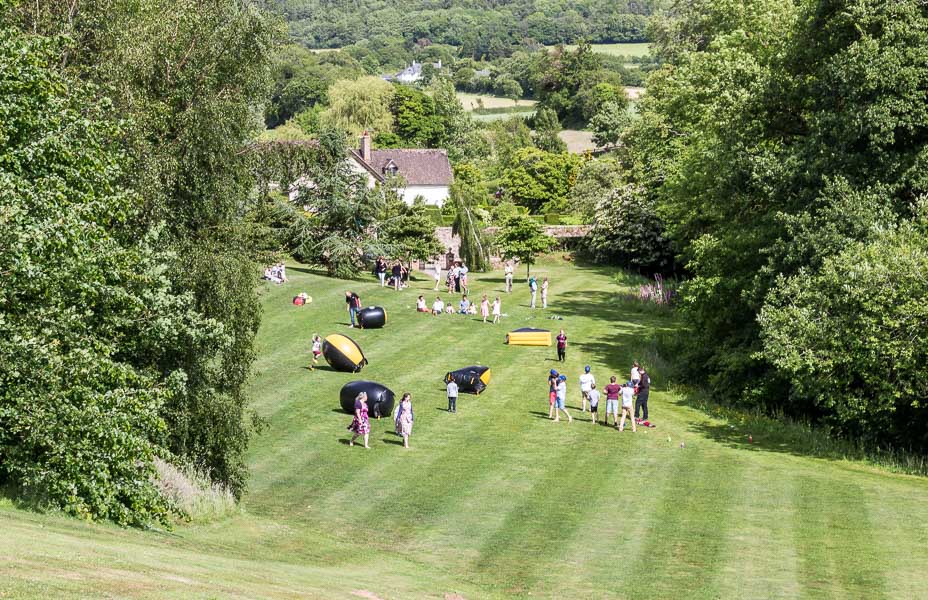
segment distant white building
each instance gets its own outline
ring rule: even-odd
[[[410,84],[418,82],[423,78],[422,71],[423,64],[415,61],[413,63],[398,73],[392,76],[384,77],[388,80],[394,80],[406,84]],[[440,71],[442,67],[441,59],[437,62],[431,64],[435,69]]]

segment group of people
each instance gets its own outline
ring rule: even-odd
[[[448,270],[445,280],[445,284],[447,289],[447,293],[462,293],[467,294],[468,288],[468,274],[469,270],[464,261],[455,261]],[[440,263],[436,262],[434,267],[435,291],[440,288],[442,277],[442,269]]]
[[[603,423],[608,426],[609,416],[613,416],[613,425],[624,432],[626,420],[630,420],[633,433],[637,431],[637,425],[642,424],[650,425],[648,414],[648,402],[651,380],[649,374],[638,362],[634,362],[627,382],[618,385],[616,375],[610,376],[610,383],[605,386],[606,400],[605,414]],[[567,377],[555,369],[551,369],[548,376],[549,394],[549,418],[559,422],[561,411],[571,423],[573,419],[566,408]],[[587,365],[579,379],[582,404],[580,412],[586,412],[588,402],[592,423],[597,424],[600,395],[591,367]]]
[[[378,278],[382,287],[391,287],[398,291],[408,287],[409,273],[409,269],[399,260],[394,261],[393,265],[389,267],[386,258],[381,256],[375,261],[374,273]],[[389,271],[390,278],[386,279]]]
[[[279,263],[266,267],[263,274],[263,278],[277,284],[281,284],[288,281],[286,274],[286,268],[283,262],[279,262]]]
[[[539,285],[535,276],[530,276],[528,282],[531,294],[531,302],[530,306],[532,309],[536,308],[537,293],[539,289]],[[540,286],[541,294],[542,308],[547,309],[548,299],[549,281],[548,277],[544,277]],[[510,283],[512,282],[507,282],[507,287]]]
[[[478,315],[478,303],[469,300],[465,293],[458,304],[459,308],[455,309],[451,302],[445,303],[438,295],[429,309],[423,295],[417,298],[416,311],[422,313],[429,313],[435,316],[446,314]],[[485,324],[492,315],[492,323],[499,323],[501,315],[501,301],[498,295],[491,304],[485,293],[479,303],[479,313],[483,318]]]
[[[362,436],[364,443],[364,448],[369,449],[369,436],[371,428],[370,424],[369,409],[367,403],[368,397],[365,392],[361,392],[355,399],[354,406],[354,415],[352,421],[347,429],[353,433],[348,446],[353,446],[356,439]],[[395,428],[395,433],[403,438],[403,444],[405,448],[409,448],[409,439],[411,435],[414,418],[414,414],[411,402],[411,393],[405,392],[394,410],[393,417]]]

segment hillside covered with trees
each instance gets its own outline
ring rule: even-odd
[[[648,18],[659,4],[661,0],[583,0],[575,1],[511,0],[421,0],[399,4],[377,0],[346,1],[342,0],[274,0],[290,24],[290,32],[294,40],[311,48],[340,48],[360,41],[382,37],[399,37],[406,40],[445,44],[460,47],[464,56],[505,53],[507,48],[527,43],[544,44],[573,43],[580,39],[603,43],[644,41]]]

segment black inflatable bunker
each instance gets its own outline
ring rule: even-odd
[[[324,339],[323,344],[323,355],[329,365],[337,371],[346,372],[359,372],[362,368],[368,362],[360,348],[356,342],[347,336],[339,334],[331,334]]]
[[[369,329],[385,327],[387,319],[386,310],[382,307],[377,307],[371,306],[360,310],[357,314],[359,324],[361,328]]]
[[[459,392],[464,393],[480,394],[490,382],[491,374],[490,368],[485,366],[470,366],[454,371],[448,372],[444,378],[445,384],[453,380],[457,383]]]
[[[395,400],[395,395],[390,389],[376,382],[361,380],[356,380],[345,384],[340,390],[340,403],[343,410],[350,414],[354,414],[354,402],[359,393],[363,392],[367,394],[368,417],[374,418],[378,416],[389,417],[393,411]]]

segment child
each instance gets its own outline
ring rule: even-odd
[[[447,384],[447,388],[448,410],[449,413],[456,413],[456,402],[458,394],[458,386],[452,378]]]
[[[483,318],[483,323],[486,323],[489,316],[489,302],[486,294],[484,294],[482,298],[480,307],[481,315]]]
[[[493,304],[492,312],[493,316],[493,324],[497,324],[500,322],[501,310],[501,299],[497,296]]]
[[[556,338],[557,346],[557,354],[559,362],[566,362],[566,349],[567,337],[564,330],[562,328],[559,334]]]
[[[588,364],[584,369],[584,373],[579,378],[582,401],[582,411],[585,412],[586,408],[586,403],[589,398],[592,387],[595,382],[595,378],[591,372],[591,368]]]
[[[322,340],[319,335],[314,333],[312,336],[312,363],[310,366],[310,370],[314,370],[315,366],[318,362],[319,357],[322,353]]]
[[[591,389],[588,395],[590,404],[591,420],[592,424],[596,424],[597,420],[598,412],[598,404],[600,396],[599,392],[596,388],[595,383],[591,384]]]
[[[417,312],[424,313],[430,312],[429,311],[424,300],[424,296],[420,295],[417,300],[417,304],[416,306]]]
[[[445,312],[450,315],[450,314],[454,314],[454,310],[453,306],[449,303],[446,307]]]
[[[567,416],[569,423],[572,422],[572,418],[569,414],[565,406],[566,396],[566,375],[559,375],[556,391],[556,408],[554,421],[558,423],[561,411]]]
[[[621,388],[616,382],[616,376],[610,376],[610,382],[605,388],[607,402],[606,403],[606,413],[604,419],[604,424],[608,425],[608,418],[611,413],[613,416],[614,424],[618,426],[618,400]]]
[[[633,385],[637,387],[640,381],[640,375],[639,371],[640,367],[639,362],[635,361],[631,370],[630,375],[630,379]]]
[[[542,308],[545,309],[547,308],[547,301],[549,284],[548,277],[544,277],[541,287]]]
[[[559,374],[555,369],[550,369],[548,380],[549,386],[549,419],[553,418],[554,414],[556,399],[557,389]]]

